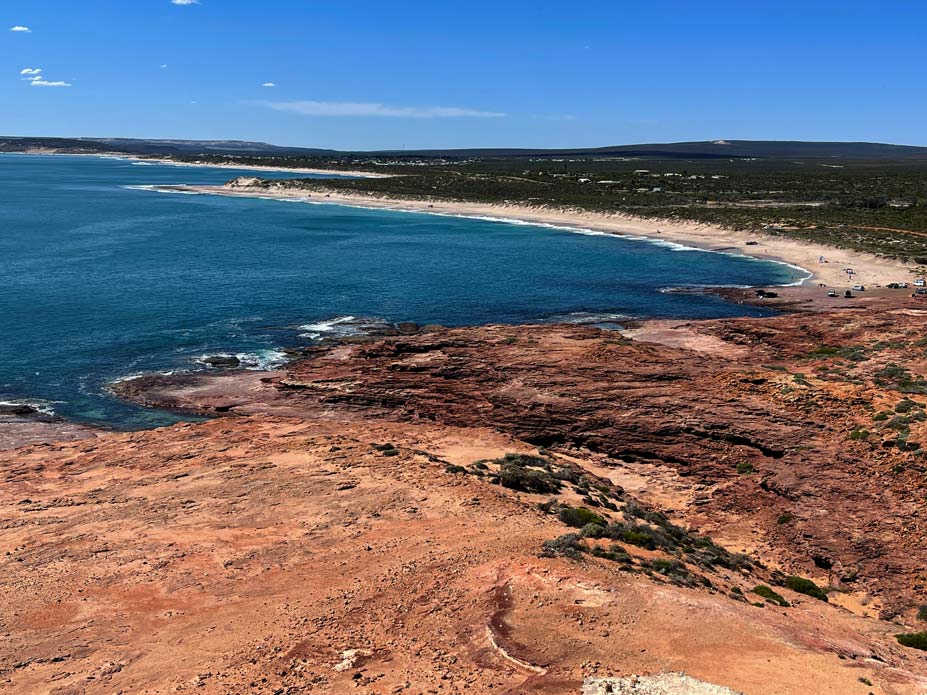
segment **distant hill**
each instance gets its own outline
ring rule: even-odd
[[[351,156],[460,158],[565,157],[599,158],[612,157],[635,157],[665,159],[731,158],[796,159],[899,160],[927,161],[927,147],[860,142],[823,142],[727,140],[691,142],[639,144],[577,149],[488,148],[480,149],[387,150],[367,152],[349,152],[326,149],[276,146],[268,143],[231,140],[208,141],[163,139],[9,137],[0,136],[0,152],[43,150],[80,153],[113,152],[144,155],[215,155],[324,157]]]
[[[910,159],[927,160],[927,147],[908,146],[878,143],[854,142],[753,141],[734,140],[623,145],[583,149],[488,149],[393,151],[383,152],[378,154],[433,156],[510,157],[641,157],[664,158],[753,158],[776,159],[811,159],[834,158],[855,160],[862,159]]]
[[[159,155],[181,154],[186,155],[209,154],[248,155],[289,155],[316,156],[337,155],[338,151],[321,149],[277,146],[267,143],[230,140],[212,141],[156,139],[104,138],[64,138],[0,136],[0,152],[9,152],[42,149],[80,153],[113,152],[132,154]]]

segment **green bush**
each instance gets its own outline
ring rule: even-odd
[[[580,532],[583,537],[588,538],[603,538],[606,534],[606,530],[604,526],[597,523],[590,523],[583,526]]]
[[[904,646],[927,651],[927,632],[920,632],[916,633],[906,633],[896,634],[895,637],[900,644]]]
[[[573,559],[579,559],[586,550],[579,535],[574,533],[570,533],[561,536],[555,539],[544,542],[541,555],[544,557],[554,557],[561,556]]]
[[[463,466],[452,464],[448,464],[445,468],[445,472],[449,473],[460,474],[466,474],[467,470]]]
[[[505,461],[501,465],[498,475],[498,481],[503,487],[524,492],[546,494],[558,492],[562,486],[561,482],[547,470],[526,467],[517,462]]]
[[[919,607],[917,614],[917,619],[923,621],[927,621],[927,603]]]
[[[618,545],[613,545],[610,550],[600,546],[596,546],[592,548],[590,552],[592,555],[627,565],[633,564],[633,558]]]
[[[560,521],[570,526],[577,528],[581,528],[589,524],[593,524],[603,527],[606,525],[606,520],[601,516],[584,507],[572,508],[574,507],[565,506],[560,509],[558,516]]]
[[[764,585],[758,585],[752,589],[753,593],[757,594],[768,601],[784,607],[790,607],[791,604],[783,597],[769,587]]]
[[[811,580],[793,575],[786,578],[785,583],[786,587],[796,592],[827,602],[828,600],[827,594]]]
[[[794,515],[790,513],[784,513],[777,518],[777,524],[782,525],[787,524],[794,520]]]

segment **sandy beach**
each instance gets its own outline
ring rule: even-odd
[[[512,204],[485,204],[440,200],[428,201],[388,198],[382,196],[345,194],[341,192],[310,192],[275,186],[267,187],[227,184],[223,186],[181,186],[164,188],[222,195],[305,200],[309,202],[471,217],[490,217],[614,234],[660,241],[713,251],[739,254],[765,260],[782,262],[805,270],[810,274],[803,284],[807,286],[825,285],[843,290],[857,284],[876,287],[893,282],[911,282],[916,276],[916,270],[903,262],[871,254],[754,232],[733,230],[698,223],[639,218],[626,215],[608,215],[573,209],[558,209]],[[848,267],[854,271],[852,277],[846,273]]]
[[[329,176],[345,176],[359,178],[390,178],[398,175],[393,174],[354,170],[339,170],[315,168],[300,168],[278,167],[229,163],[191,162],[182,162],[167,158],[161,158],[149,157],[145,158],[128,155],[108,154],[103,156],[120,158],[137,162],[162,164],[185,167],[208,167],[212,168],[257,171],[290,172],[297,174],[315,174]]]
[[[143,157],[117,152],[83,153],[63,152],[50,148],[31,148],[20,152],[12,152],[11,154],[41,155],[46,156],[50,155],[74,157],[85,157],[119,159],[146,164],[161,164],[184,167],[207,167],[211,168],[256,171],[289,172],[296,174],[315,174],[329,176],[337,175],[361,178],[389,178],[398,175],[356,170],[340,170],[313,168],[300,168],[278,167],[229,163],[191,162],[183,162],[164,157]]]

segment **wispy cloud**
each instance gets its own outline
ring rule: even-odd
[[[576,116],[568,114],[564,114],[560,115],[555,114],[553,115],[532,115],[531,118],[535,120],[556,121],[571,121],[576,120]]]
[[[70,83],[63,81],[49,81],[42,75],[43,69],[27,67],[20,70],[21,80],[28,82],[31,86],[42,87],[72,87]]]
[[[20,25],[10,27],[9,31],[13,32],[22,33],[31,33],[31,29],[28,27]]]
[[[187,6],[191,5],[200,4],[199,0],[171,0],[172,4],[180,6]]]
[[[266,82],[261,85],[261,86],[267,88],[272,88],[277,86],[276,83],[272,82]]]
[[[467,108],[435,106],[425,107],[404,107],[390,106],[378,103],[303,101],[291,101],[289,102],[259,102],[263,106],[278,111],[290,112],[308,116],[316,116],[329,117],[333,116],[364,117],[421,118],[504,118],[504,113],[485,111]]]
[[[31,86],[38,87],[72,87],[72,84],[64,81],[49,81],[37,76],[30,82]]]
[[[162,69],[167,69],[168,67],[168,65],[166,64],[161,64],[160,67]]]

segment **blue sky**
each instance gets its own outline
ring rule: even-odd
[[[865,140],[927,145],[927,3],[905,0],[877,3],[784,0],[774,3],[691,0],[583,2],[356,0],[349,2],[310,0],[7,0],[0,4],[0,134],[262,140],[280,144],[351,149],[498,146],[559,147],[713,139]]]

